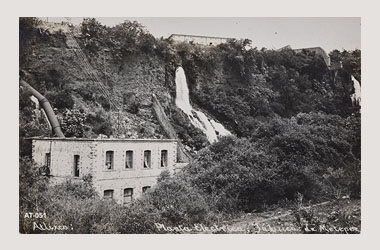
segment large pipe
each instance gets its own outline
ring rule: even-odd
[[[53,131],[54,135],[54,136],[61,137],[65,137],[60,127],[59,123],[51,106],[47,99],[36,90],[23,80],[20,79],[20,83],[23,88],[37,98],[41,106],[45,112]]]

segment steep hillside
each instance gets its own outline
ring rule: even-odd
[[[175,106],[175,68],[182,65],[186,74],[190,91],[190,100],[196,108],[204,111],[209,118],[217,119],[235,135],[249,137],[254,129],[262,122],[266,122],[277,116],[287,118],[303,112],[320,111],[345,117],[349,116],[360,107],[353,105],[349,96],[354,92],[348,68],[351,64],[329,70],[321,57],[312,53],[294,53],[291,49],[279,51],[249,48],[250,40],[233,40],[226,44],[206,47],[194,44],[178,43],[168,40],[156,39],[137,23],[126,22],[111,28],[103,26],[93,19],[87,19],[78,27],[70,27],[65,24],[51,24],[28,18],[20,20],[20,68],[22,77],[50,100],[61,121],[63,129],[67,136],[86,137],[96,137],[102,134],[116,137],[145,138],[161,138],[166,136],[153,113],[152,104],[152,93],[157,96],[179,137],[190,151],[197,151],[209,144],[204,133],[189,122],[189,118]],[[106,97],[86,72],[86,66],[70,43],[68,35],[71,31],[97,77],[105,86],[110,95]],[[111,101],[117,105],[118,111],[111,108]],[[341,60],[342,55],[331,58],[335,60]]]

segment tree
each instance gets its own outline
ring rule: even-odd
[[[60,122],[63,132],[67,137],[79,137],[77,138],[83,137],[85,132],[89,128],[85,124],[87,114],[80,110],[76,109],[66,109],[64,112]]]

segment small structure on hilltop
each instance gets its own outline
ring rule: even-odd
[[[180,42],[191,42],[203,45],[207,45],[208,46],[213,45],[217,45],[223,43],[227,43],[227,42],[230,38],[219,37],[205,36],[193,35],[177,34],[173,34],[169,36],[168,39],[172,39],[173,41]]]
[[[87,175],[91,175],[95,189],[104,199],[113,199],[120,204],[126,204],[140,196],[155,184],[158,177],[162,171],[167,170],[171,173],[175,172],[177,168],[182,167],[187,163],[177,163],[177,140],[173,139],[93,139],[71,138],[32,138],[32,153],[33,159],[37,164],[48,166],[53,183],[61,183],[67,180],[78,180]]]

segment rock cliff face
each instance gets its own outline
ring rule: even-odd
[[[36,22],[21,19],[20,24],[20,68],[25,73],[22,77],[50,101],[62,124],[63,132],[71,136],[92,138],[105,135],[126,138],[179,138],[187,152],[193,153],[208,145],[209,141],[203,131],[192,124],[188,115],[176,106],[176,90],[175,73],[179,65],[184,69],[189,90],[191,106],[212,120],[219,121],[228,131],[238,136],[250,136],[257,124],[278,116],[291,117],[301,112],[319,111],[347,116],[360,107],[352,106],[351,98],[354,88],[349,72],[343,68],[333,72],[326,67],[322,57],[312,53],[296,53],[289,49],[279,51],[247,49],[248,40],[233,40],[217,46],[207,46],[185,43],[174,43],[169,40],[154,38],[137,23],[126,22],[111,28],[103,26],[94,20],[85,20],[80,26],[70,27],[66,25]],[[78,50],[67,37],[70,32],[74,32],[74,38],[87,61],[88,65],[78,56]],[[104,86],[102,90],[88,72],[88,67]]]
[[[178,141],[177,154],[177,160],[180,162],[187,162],[189,161],[191,157],[185,150],[182,144],[179,139],[177,134],[166,115],[164,110],[157,98],[155,94],[152,94],[152,104],[153,110],[158,121],[168,138],[173,139],[177,139]]]
[[[20,25],[22,36],[20,40],[20,68],[24,73],[22,77],[50,100],[60,120],[64,119],[65,110],[78,110],[86,115],[83,124],[85,130],[82,136],[92,138],[105,135],[114,137],[131,138],[183,138],[184,133],[176,134],[176,130],[187,122],[175,105],[175,84],[174,79],[176,58],[168,60],[156,53],[135,52],[124,55],[122,59],[118,58],[112,50],[112,45],[98,44],[96,50],[88,48],[91,41],[87,40],[86,34],[78,34],[80,27],[73,27],[76,32],[74,38],[79,45],[88,63],[84,63],[78,55],[78,51],[70,42],[67,25],[44,23],[40,23],[36,26],[23,31]],[[96,85],[88,71],[88,67],[102,83],[110,94],[106,96],[103,91]],[[195,128],[190,128],[203,140],[205,136]],[[156,95],[155,104],[159,103],[159,109],[152,101],[152,93]],[[157,116],[158,112],[165,115],[165,110],[169,116],[163,120],[161,115]],[[175,123],[169,133],[167,129],[171,122]],[[117,110],[111,108],[110,102],[116,103]],[[191,141],[188,145],[188,149],[194,148]],[[183,152],[182,160],[188,158]],[[177,116],[173,122],[173,113]],[[186,131],[186,137],[192,138]]]
[[[165,65],[156,57],[149,57],[145,55],[132,56],[117,64],[113,60],[112,55],[102,48],[96,55],[85,53],[88,61],[96,74],[110,92],[112,100],[117,104],[120,110],[121,122],[119,134],[132,137],[150,136],[157,137],[164,136],[152,112],[152,104],[151,97],[152,93],[156,93],[162,98],[162,102],[167,105],[172,100],[165,85]],[[72,48],[65,45],[66,37],[64,33],[45,30],[33,35],[34,42],[24,49],[29,51],[24,60],[20,61],[20,67],[28,72],[28,78],[34,86],[45,94],[53,103],[57,103],[57,92],[65,92],[68,98],[73,100],[76,109],[80,109],[95,117],[99,114],[110,119],[112,126],[112,134],[116,133],[118,117],[111,113],[108,101],[97,88],[92,80],[86,72],[83,65]],[[88,136],[97,136],[96,131],[89,131]]]

